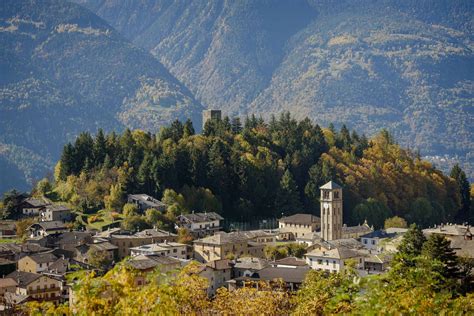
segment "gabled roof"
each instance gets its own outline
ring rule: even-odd
[[[214,212],[207,212],[203,213],[199,213],[183,214],[178,216],[178,218],[183,219],[185,219],[190,222],[195,223],[207,222],[212,221],[219,220],[223,220],[224,218],[218,214]]]
[[[9,287],[15,286],[15,287],[19,284],[15,281],[16,280],[10,277],[6,277],[8,278],[1,278],[0,281],[0,288]]]
[[[44,207],[50,204],[50,202],[43,199],[28,197],[30,198],[26,198],[20,203],[22,204],[26,203],[32,206],[32,207],[36,207],[41,208],[39,207]]]
[[[377,230],[361,236],[361,238],[380,238],[378,239],[387,238],[391,238],[396,236],[396,234],[394,233],[390,234],[388,233],[384,230]]]
[[[287,258],[280,259],[275,261],[271,263],[273,267],[274,266],[280,265],[291,266],[307,266],[306,260],[294,257],[285,257]]]
[[[287,283],[302,283],[306,275],[310,269],[309,266],[300,266],[296,267],[289,268],[285,267],[267,267],[254,273],[251,278],[256,278],[262,280],[271,281],[277,279],[281,279]]]
[[[67,225],[61,221],[43,221],[45,222],[40,222],[32,224],[30,227],[39,226],[43,229],[47,231],[50,230],[56,230],[67,229]]]
[[[163,230],[154,228],[156,229],[146,229],[142,231],[135,233],[134,236],[143,237],[155,237],[160,238],[162,237],[173,236],[173,237],[178,236],[177,235],[168,231]]]
[[[47,253],[37,253],[26,256],[30,258],[34,261],[39,264],[42,263],[47,263],[56,261],[58,259],[55,255],[50,252],[45,252]]]
[[[132,267],[138,270],[147,270],[155,268],[158,266],[167,265],[172,265],[181,264],[181,261],[175,258],[163,256],[151,255],[141,255],[131,258],[128,262]]]
[[[268,266],[269,266],[269,264],[267,260],[261,258],[251,257],[243,257],[235,259],[234,268],[242,269],[259,270],[260,270]]]
[[[245,236],[237,233],[229,233],[222,232],[218,233],[214,234],[216,235],[206,237],[204,238],[193,241],[193,243],[202,244],[202,243],[207,244],[217,245],[230,244],[236,243],[247,242],[248,240],[249,239]]]
[[[328,182],[319,188],[322,189],[327,189],[331,190],[336,189],[342,189],[342,187],[340,185],[333,181],[330,181]]]
[[[342,247],[338,248],[335,248],[327,250],[315,249],[305,255],[306,256],[318,257],[334,259],[346,259],[363,256],[363,255],[359,253],[356,251]]]
[[[296,214],[289,216],[283,217],[278,221],[284,223],[299,224],[303,224],[320,223],[320,218],[312,214],[306,214],[298,213],[300,214]]]
[[[368,233],[373,231],[373,229],[365,223],[364,224],[355,226],[346,226],[344,223],[344,226],[342,228],[342,232],[343,234],[347,233],[351,234],[349,233]]]
[[[26,286],[31,283],[38,279],[43,275],[39,274],[20,271],[15,271],[7,275],[8,278],[13,278],[18,284],[18,286],[22,287]]]

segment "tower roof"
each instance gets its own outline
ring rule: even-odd
[[[328,182],[319,188],[322,189],[331,189],[329,190],[336,189],[342,189],[342,187],[338,184],[333,181],[330,181]]]

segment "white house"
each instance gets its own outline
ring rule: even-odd
[[[131,248],[131,255],[132,257],[140,255],[154,255],[171,257],[179,259],[189,259],[190,255],[189,254],[187,245],[175,242],[170,242],[166,241],[162,243],[149,244]]]
[[[393,238],[397,235],[394,233],[388,233],[384,230],[378,230],[361,236],[361,241],[365,248],[372,250],[382,251],[384,250],[383,241],[385,241],[389,239]]]
[[[356,261],[358,269],[363,269],[364,265],[364,259],[365,255],[353,250],[341,247],[339,248],[335,248],[328,250],[320,249],[316,249],[306,254],[305,256],[307,264],[313,269],[318,270],[323,270],[332,273],[338,272],[344,269],[345,263],[348,259],[352,259]]]
[[[177,225],[179,227],[186,228],[190,233],[196,237],[200,238],[205,236],[212,235],[221,229],[220,221],[224,220],[220,215],[214,212],[194,213],[189,214],[182,214],[177,217],[178,222]]]

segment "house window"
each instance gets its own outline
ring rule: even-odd
[[[367,244],[367,239],[364,239],[363,242],[365,244]]]
[[[339,197],[339,193],[340,192],[336,191],[334,193],[334,199],[338,199]]]
[[[329,191],[323,191],[323,199],[329,199]]]
[[[375,240],[372,240],[372,245],[375,245]]]

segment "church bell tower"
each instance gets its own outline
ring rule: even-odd
[[[321,238],[324,240],[342,239],[343,214],[342,187],[333,181],[329,181],[329,182],[320,187],[321,193]]]

